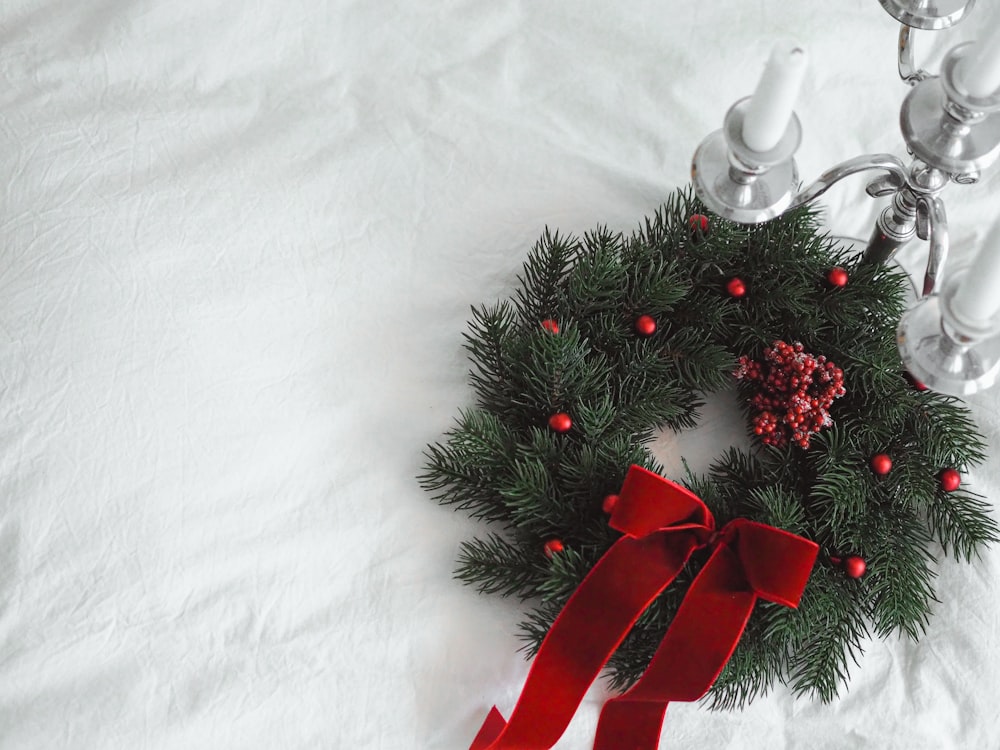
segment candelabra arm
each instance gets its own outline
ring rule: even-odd
[[[898,40],[898,71],[902,80],[912,86],[932,76],[925,70],[917,68],[914,61],[914,44],[912,38],[913,28],[905,24],[901,24]]]
[[[917,199],[916,214],[916,233],[921,239],[928,240],[930,244],[922,291],[923,296],[927,296],[935,292],[949,251],[949,236],[947,218],[943,201],[935,195],[922,195]]]
[[[903,188],[907,179],[907,170],[901,160],[890,154],[870,154],[856,157],[845,161],[827,170],[794,197],[789,208],[797,208],[818,198],[837,182],[856,173],[873,169],[884,170],[888,173],[870,186],[869,193],[873,195],[881,195],[894,193]]]

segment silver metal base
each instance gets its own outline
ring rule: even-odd
[[[763,152],[754,151],[745,142],[742,134],[744,119],[750,103],[750,96],[734,103],[726,113],[723,128],[710,134],[697,148],[692,161],[691,176],[696,194],[710,210],[727,219],[744,224],[760,223],[777,217],[788,208],[798,184],[798,172],[793,156],[801,140],[801,125],[793,112],[782,139],[770,150]]]
[[[943,315],[941,295],[935,294],[922,300],[902,317],[897,329],[897,343],[904,366],[912,376],[933,390],[957,397],[967,396],[993,386],[1000,375],[1000,334],[976,342],[964,341],[949,329]]]
[[[913,155],[931,167],[944,171],[960,182],[968,175],[967,181],[975,181],[981,171],[992,164],[1000,155],[1000,113],[991,110],[1000,107],[1000,97],[972,98],[960,90],[955,71],[960,62],[969,54],[970,44],[961,44],[950,50],[942,64],[942,76],[924,80],[915,85],[904,100],[900,113],[900,124],[903,137]]]
[[[729,159],[729,147],[721,129],[711,134],[699,145],[694,155],[691,174],[695,192],[710,210],[726,219],[745,224],[761,223],[781,215],[789,205],[798,182],[797,168],[794,159],[789,159],[753,176],[750,180],[734,179]]]
[[[948,28],[962,19],[974,5],[975,0],[878,0],[883,8],[891,15],[902,23],[915,28],[932,30]]]

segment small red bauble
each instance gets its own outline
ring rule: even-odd
[[[849,556],[843,560],[842,567],[847,576],[853,579],[857,579],[861,577],[865,574],[867,567],[866,561],[862,558],[858,556]]]
[[[563,543],[558,539],[551,539],[546,541],[543,547],[544,553],[547,558],[552,559],[553,556],[563,551],[564,547]]]
[[[709,229],[709,219],[707,216],[699,214],[695,214],[689,217],[689,227],[693,235],[696,235],[698,231],[707,236]]]
[[[558,334],[560,330],[557,321],[550,319],[546,319],[541,322],[541,327],[547,331],[554,334]]]
[[[650,336],[656,331],[657,325],[655,319],[648,315],[641,315],[635,321],[635,328],[638,333],[643,336]]]
[[[827,274],[827,280],[832,287],[843,287],[847,285],[848,281],[848,275],[846,270],[840,267],[833,267]]]
[[[607,514],[611,514],[615,507],[619,499],[619,496],[614,494],[609,494],[604,499],[602,503],[602,510]]]
[[[727,281],[726,290],[729,296],[733,298],[742,298],[746,293],[746,286],[742,279],[735,277]]]
[[[947,492],[953,492],[959,488],[961,481],[961,476],[959,472],[952,468],[947,468],[940,473],[939,478],[941,488]]]
[[[549,427],[554,431],[560,433],[567,433],[572,427],[572,419],[568,414],[561,412],[551,415],[548,421]]]
[[[904,376],[914,389],[921,392],[928,390],[927,386],[923,383],[917,379],[909,372],[904,372]]]
[[[882,453],[876,455],[872,458],[870,463],[872,471],[877,475],[882,476],[888,475],[892,468],[892,461],[889,455]]]

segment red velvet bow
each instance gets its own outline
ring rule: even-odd
[[[469,750],[548,750],[560,739],[588,688],[643,611],[672,582],[695,550],[707,546],[714,549],[689,589],[668,630],[643,676],[629,691],[608,701],[602,709],[594,750],[656,750],[667,705],[670,701],[695,701],[707,692],[737,645],[758,597],[794,608],[799,602],[819,549],[815,543],[773,527],[737,518],[716,533],[714,518],[701,500],[688,490],[636,465],[628,472],[610,523],[625,534],[605,553],[570,598],[541,645],[508,723],[494,706]]]

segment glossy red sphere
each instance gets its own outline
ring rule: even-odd
[[[564,547],[563,543],[558,539],[551,539],[546,541],[543,548],[545,556],[550,559],[555,555],[563,551]]]
[[[708,233],[709,227],[709,219],[707,216],[699,214],[695,214],[689,217],[689,226],[692,232],[699,230],[703,233]]]
[[[746,293],[746,286],[742,279],[735,277],[726,282],[726,290],[729,295],[734,298],[742,298]]]
[[[541,322],[542,328],[549,332],[554,334],[558,334],[560,330],[557,321],[550,319],[546,319]]]
[[[872,470],[876,475],[883,476],[887,475],[892,470],[892,459],[886,454],[882,453],[874,456],[871,460],[871,466]]]
[[[842,565],[844,571],[850,578],[857,579],[865,574],[867,567],[865,560],[858,556],[850,556],[843,560]]]
[[[657,330],[657,324],[654,318],[648,315],[642,315],[637,318],[635,322],[635,328],[638,333],[643,336],[651,336]]]
[[[609,494],[604,499],[602,503],[602,509],[606,514],[611,514],[615,507],[619,499],[619,496],[615,494]]]
[[[560,433],[567,433],[572,427],[572,419],[568,414],[560,412],[552,415],[548,421],[549,427],[554,431]]]
[[[847,285],[848,281],[848,275],[845,269],[838,267],[834,267],[827,273],[827,279],[831,286],[836,287],[843,287]]]
[[[939,478],[940,484],[942,489],[947,492],[952,492],[958,489],[961,483],[961,476],[959,472],[951,467],[941,472]]]

